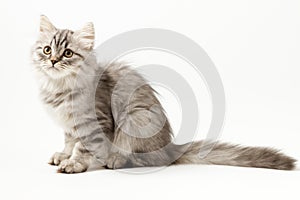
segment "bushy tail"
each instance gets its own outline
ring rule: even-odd
[[[226,165],[248,167],[266,168],[282,170],[291,170],[295,168],[295,164],[296,160],[282,153],[275,149],[263,147],[244,147],[237,145],[225,144],[219,143],[215,144],[211,151],[203,158],[200,158],[199,154],[201,146],[201,141],[178,146],[179,151],[183,150],[184,154],[178,159],[173,164],[207,164]]]

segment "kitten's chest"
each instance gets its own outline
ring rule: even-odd
[[[56,123],[66,131],[71,131],[74,126],[74,122],[72,114],[72,101],[70,95],[71,94],[63,93],[56,93],[52,94],[48,94],[42,97],[44,104],[44,106],[47,112],[54,121]]]

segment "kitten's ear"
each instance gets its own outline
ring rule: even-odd
[[[52,32],[56,32],[57,30],[56,28],[50,21],[46,16],[42,15],[40,17],[40,32],[43,33]]]
[[[88,50],[92,50],[94,45],[95,32],[94,31],[94,26],[92,22],[88,22],[84,27],[79,30],[75,31],[73,35],[74,39],[80,43],[82,47],[83,48]]]

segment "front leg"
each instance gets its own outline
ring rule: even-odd
[[[78,142],[75,147],[74,152],[74,153],[71,159],[67,159],[61,162],[59,166],[58,167],[58,172],[65,173],[77,173],[84,172],[92,165],[97,165],[98,168],[103,166],[104,165],[99,162],[97,162],[97,159],[83,146],[81,142]]]
[[[58,168],[58,172],[67,173],[78,173],[86,171],[88,168],[93,167],[97,168],[102,167],[106,165],[106,161],[108,156],[110,147],[110,143],[108,139],[103,132],[99,127],[99,124],[94,124],[95,122],[88,122],[90,123],[77,127],[77,136],[84,135],[78,138],[78,142],[75,147],[74,153],[70,159],[67,159],[61,162]],[[90,128],[94,126],[98,127],[93,130]]]
[[[75,144],[79,141],[70,135],[71,134],[65,133],[65,146],[62,152],[58,152],[54,153],[54,154],[50,159],[48,163],[52,165],[59,165],[62,161],[71,157]]]
[[[77,90],[78,95],[73,95],[72,102],[72,112],[68,114],[72,116],[74,124],[72,128],[72,135],[77,138],[79,142],[75,145],[74,154],[71,158],[65,160],[59,165],[58,170],[59,172],[68,173],[78,173],[86,171],[88,168],[96,166],[98,167],[106,165],[106,161],[111,147],[111,143],[107,137],[107,135],[113,135],[113,118],[109,115],[110,107],[109,109],[110,104],[104,103],[98,99],[98,97],[95,93],[97,85],[89,81],[94,81],[93,76],[89,77],[77,78],[78,84],[75,86],[80,86],[83,88],[74,88],[74,93]],[[98,102],[95,102],[96,98]],[[106,110],[100,109],[100,107]]]

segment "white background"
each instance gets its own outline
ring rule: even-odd
[[[182,166],[170,167],[155,173],[135,175],[106,170],[73,175],[57,174],[54,167],[46,164],[52,153],[61,149],[63,142],[62,131],[52,123],[42,108],[38,98],[38,91],[30,60],[30,49],[38,34],[39,14],[45,14],[59,27],[77,29],[88,21],[93,21],[96,29],[97,45],[115,35],[134,29],[151,27],[169,29],[183,34],[192,39],[204,48],[217,67],[224,84],[227,101],[226,123],[220,140],[247,145],[276,147],[300,160],[300,128],[299,124],[300,114],[300,11],[300,2],[296,0],[230,0],[190,1],[158,0],[144,1],[138,0],[116,1],[112,0],[102,1],[12,1],[2,0],[0,8],[0,45],[1,64],[0,83],[1,98],[0,107],[0,163],[0,199],[167,199],[299,199],[300,174],[299,169],[290,172],[282,171],[221,166]],[[180,109],[171,94],[165,91],[163,103],[176,132],[180,124]],[[209,123],[210,114],[209,101],[205,88],[199,84],[199,93],[203,95],[200,105],[203,122],[199,137],[204,136]],[[130,61],[139,63],[144,56],[136,54],[130,57]],[[179,61],[173,60],[174,68],[181,66]],[[152,52],[153,58],[160,58],[156,56]]]

